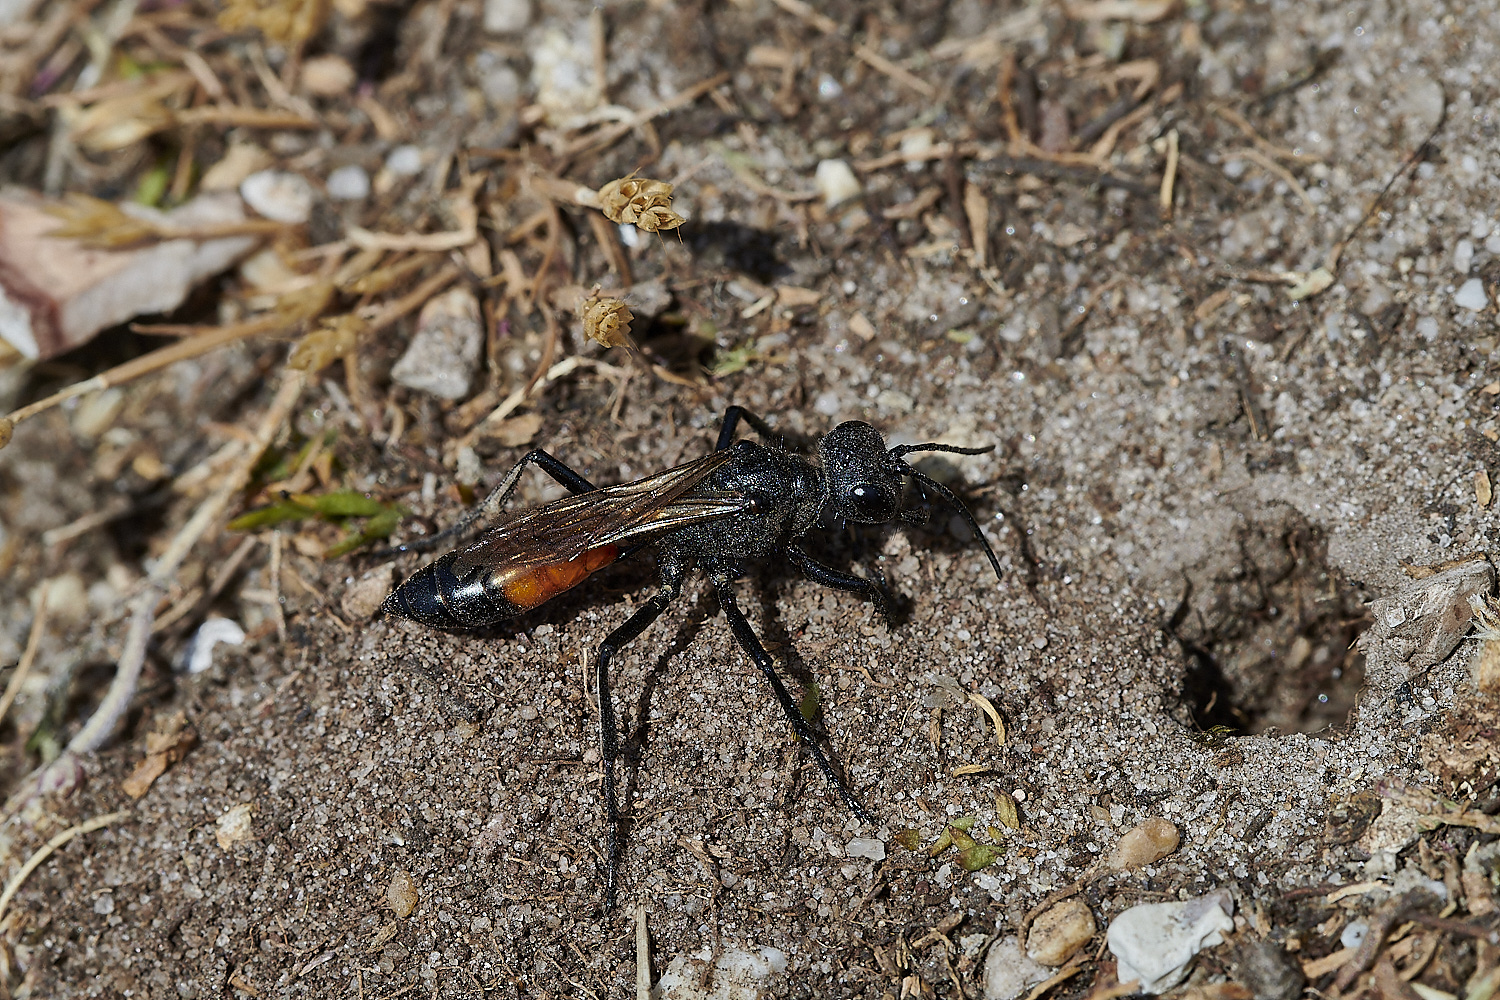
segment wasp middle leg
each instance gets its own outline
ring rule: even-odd
[[[819,744],[817,734],[785,687],[775,668],[774,661],[762,645],[736,602],[731,580],[725,575],[714,573],[713,577],[720,605],[738,643],[766,677],[783,711],[803,746],[810,752],[828,783],[836,789],[849,809],[865,822],[874,822],[874,818],[854,796],[843,779],[835,770]]]

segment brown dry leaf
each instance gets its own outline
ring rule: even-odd
[[[519,447],[530,443],[540,431],[543,421],[539,414],[526,414],[511,418],[491,428],[486,428],[481,435],[486,441],[493,441],[504,447]]]
[[[329,4],[324,0],[227,0],[218,17],[218,24],[227,31],[237,31],[243,28],[258,29],[267,40],[280,45],[302,45],[320,30],[326,20]]]
[[[606,347],[617,347],[629,343],[629,329],[634,317],[627,305],[622,300],[611,298],[600,298],[589,303],[583,313],[584,334],[590,339]]]
[[[47,233],[48,237],[74,239],[85,246],[103,249],[119,249],[160,238],[162,232],[154,223],[126,214],[117,204],[77,192],[69,192],[63,203],[47,206],[44,211],[60,220],[62,224]]]
[[[365,320],[351,313],[324,319],[316,329],[309,333],[295,346],[287,363],[289,368],[305,371],[311,374],[320,371],[330,363],[351,353],[357,345],[359,336],[368,326]]]
[[[158,720],[156,726],[146,737],[146,756],[122,783],[122,790],[132,798],[139,799],[147,792],[156,779],[162,775],[169,767],[182,759],[198,742],[197,732],[187,724],[185,713],[180,711]]]

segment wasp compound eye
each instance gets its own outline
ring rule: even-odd
[[[843,498],[844,513],[849,519],[867,523],[881,523],[891,520],[895,515],[897,508],[897,499],[890,490],[880,485],[871,483],[862,483],[851,488]]]

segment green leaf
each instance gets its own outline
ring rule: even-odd
[[[372,517],[381,513],[387,509],[386,505],[362,493],[352,490],[340,490],[318,495],[306,494],[294,494],[291,499],[295,502],[315,511],[325,518],[361,517]]]
[[[799,706],[799,710],[804,718],[810,721],[814,720],[817,714],[820,702],[820,691],[815,682],[809,681],[806,686]]]
[[[248,512],[233,520],[226,526],[233,531],[248,531],[292,521],[299,521],[316,516],[316,511],[289,499]]]
[[[1004,847],[997,845],[981,844],[970,842],[974,845],[960,852],[960,864],[967,871],[971,872],[980,870],[994,863],[1004,853]]]
[[[911,828],[907,828],[895,832],[894,837],[895,841],[906,850],[914,853],[920,849],[921,836],[918,830]]]

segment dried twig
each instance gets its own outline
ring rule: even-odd
[[[133,698],[145,658],[157,608],[191,549],[207,532],[249,480],[253,467],[286,421],[304,389],[307,375],[299,370],[287,369],[277,392],[238,463],[221,482],[219,488],[202,503],[153,565],[134,601],[132,617],[112,683],[96,711],[55,761],[38,769],[22,785],[7,811],[13,813],[36,794],[68,787],[76,777],[79,759],[97,749],[108,737]]]

